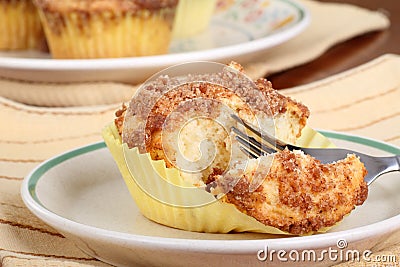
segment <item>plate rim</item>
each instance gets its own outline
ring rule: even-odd
[[[70,233],[74,235],[85,236],[92,239],[94,234],[97,239],[106,240],[110,243],[118,243],[122,241],[129,244],[138,244],[142,247],[154,249],[160,248],[174,250],[183,250],[187,252],[209,252],[211,248],[214,253],[234,254],[237,253],[255,253],[267,244],[277,247],[285,247],[289,246],[293,249],[304,249],[305,244],[310,244],[316,248],[322,248],[336,243],[339,237],[345,239],[349,244],[375,235],[373,235],[377,228],[381,229],[381,236],[394,232],[399,230],[400,214],[394,216],[375,223],[346,230],[321,234],[306,236],[295,236],[287,238],[264,239],[223,240],[201,239],[189,239],[181,238],[148,236],[121,232],[88,225],[65,218],[49,210],[36,199],[32,195],[38,180],[47,171],[61,163],[76,156],[81,155],[103,149],[106,149],[106,144],[102,141],[97,142],[72,149],[52,157],[35,167],[23,180],[20,191],[23,201],[30,211],[46,223],[52,226],[62,233]],[[400,154],[400,147],[386,142],[375,139],[357,135],[327,130],[318,130],[318,132],[329,138],[347,141],[369,146],[390,153],[395,152]],[[34,185],[30,184],[32,177],[36,180]],[[63,225],[64,229],[60,229],[59,225]],[[378,227],[383,224],[387,227]]]
[[[303,31],[309,24],[311,20],[309,11],[304,5],[296,0],[271,0],[289,5],[295,8],[300,17],[296,23],[285,29],[278,30],[261,38],[242,43],[198,51],[184,52],[160,55],[139,57],[113,58],[91,59],[54,59],[32,58],[6,57],[0,57],[0,69],[26,70],[28,65],[33,65],[29,68],[37,71],[75,71],[91,69],[96,70],[130,69],[163,67],[181,63],[188,61],[209,60],[213,60],[217,61],[227,57],[241,56],[268,49],[291,39]]]

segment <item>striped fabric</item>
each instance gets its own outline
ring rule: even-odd
[[[100,132],[102,128],[113,116],[116,106],[110,106],[86,109],[85,108],[55,109],[34,108],[18,104],[0,97],[0,120],[2,124],[2,130],[0,134],[0,266],[106,266],[82,252],[68,240],[30,213],[24,205],[18,191],[22,180],[34,166],[51,156],[70,148],[101,140]],[[35,258],[31,261],[27,259]]]
[[[400,146],[400,57],[396,55],[385,55],[362,66],[336,76],[331,77],[315,83],[300,87],[287,90],[282,92],[296,99],[299,99],[311,109],[311,116],[309,122],[312,127],[322,129],[328,129],[356,134],[381,140]]]

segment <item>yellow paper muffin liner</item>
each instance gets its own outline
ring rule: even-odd
[[[164,161],[155,161],[151,159],[149,154],[140,154],[137,148],[129,149],[126,144],[122,144],[121,138],[115,125],[111,123],[103,129],[102,135],[119,169],[133,199],[142,214],[149,219],[156,222],[171,227],[191,231],[213,233],[248,232],[291,235],[274,227],[264,225],[253,218],[237,210],[234,205],[220,201],[215,201],[214,197],[203,189],[197,188],[187,183],[181,178],[177,169],[173,168],[166,168]],[[304,129],[303,137],[299,140],[299,144],[317,147],[326,147],[333,146],[329,140],[311,129]],[[201,206],[189,207],[192,203],[210,203]],[[185,205],[171,205],[171,203],[182,203]],[[330,228],[324,228],[318,232],[324,232]],[[160,176],[163,181],[160,183]]]
[[[38,13],[31,0],[0,0],[0,49],[5,50],[40,49],[41,50],[45,49],[45,39]]]
[[[214,12],[216,5],[216,0],[180,0],[177,8],[176,15],[173,28],[173,38],[180,38],[189,37],[200,33],[204,31],[208,26],[211,18]]]
[[[155,11],[141,10],[134,13],[124,12],[117,12],[113,13],[109,11],[99,12],[94,13],[89,16],[84,16],[77,12],[65,12],[65,13],[46,11],[39,9],[39,12],[48,42],[52,57],[56,59],[77,59],[110,58],[131,57],[157,55],[167,53],[169,49],[170,41],[172,37],[172,26],[176,7],[172,8],[165,8]]]

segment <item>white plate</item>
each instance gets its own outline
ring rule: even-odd
[[[282,43],[292,38],[304,30],[309,23],[310,17],[306,9],[298,3],[291,0],[240,0],[227,10],[218,12],[213,16],[210,26],[207,31],[195,37],[172,41],[169,54],[157,56],[127,58],[72,60],[59,60],[51,59],[49,54],[34,52],[0,52],[0,76],[17,79],[33,81],[59,82],[106,81],[115,81],[136,83],[143,81],[158,71],[169,66],[190,61],[215,61],[227,64],[233,60],[243,63],[247,62],[267,49]]]
[[[400,173],[393,173],[382,176],[371,185],[368,200],[355,210],[337,226],[331,229],[328,233],[303,237],[289,237],[247,233],[239,234],[210,234],[189,232],[162,226],[148,220],[141,215],[130,195],[109,152],[103,143],[96,143],[63,154],[46,161],[35,169],[24,180],[21,191],[24,202],[34,214],[69,238],[80,248],[88,254],[103,261],[119,266],[251,266],[267,264],[258,260],[257,252],[268,248],[268,252],[282,250],[286,252],[287,263],[295,265],[321,265],[332,264],[336,260],[345,259],[356,250],[360,257],[369,250],[377,250],[385,246],[400,242]],[[400,148],[374,140],[332,132],[321,132],[340,146],[355,149],[375,155],[385,155],[391,153],[400,154]],[[308,253],[317,253],[309,261],[292,261],[289,257],[290,253],[294,256],[299,253],[301,259],[304,249],[306,260]],[[265,261],[272,265],[282,263],[276,253]],[[331,251],[332,255],[322,253],[323,250]]]

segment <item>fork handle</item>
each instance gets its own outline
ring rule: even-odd
[[[396,155],[395,157],[397,161],[397,171],[400,171],[400,155]]]
[[[370,158],[368,159],[372,159],[379,165],[376,165],[376,169],[370,172],[368,170],[368,173],[366,177],[365,176],[365,180],[369,186],[373,181],[374,181],[380,176],[383,174],[396,171],[400,171],[400,155],[394,155],[396,156],[382,157]]]
[[[384,170],[382,170],[382,174],[395,171],[400,171],[400,155],[394,155],[396,156],[387,157],[388,161],[386,161],[386,165]],[[384,158],[385,157],[381,158],[384,159]]]

